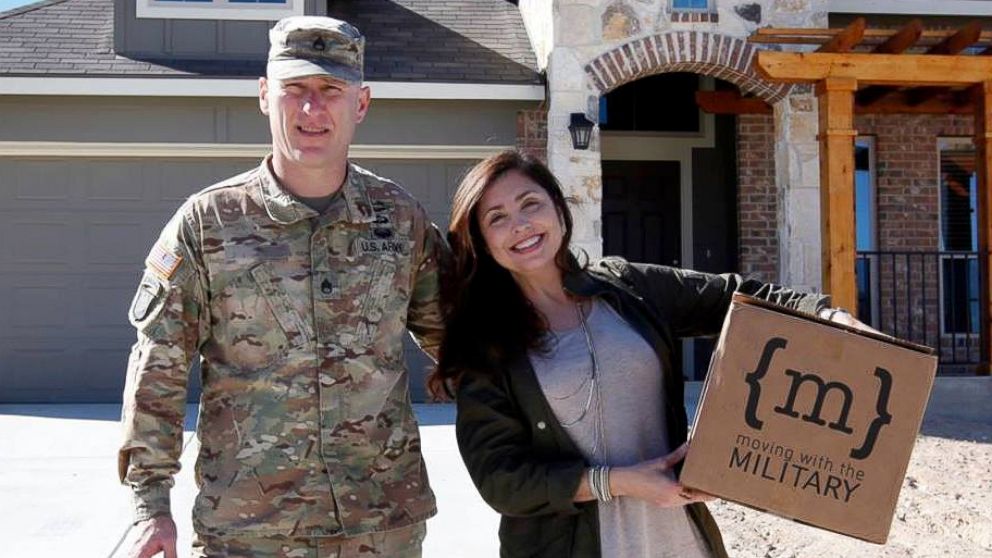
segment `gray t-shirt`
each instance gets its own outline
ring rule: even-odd
[[[587,460],[594,465],[625,466],[665,455],[671,451],[667,438],[663,401],[662,373],[659,360],[649,344],[605,302],[595,298],[586,320],[599,366],[598,375],[600,387],[583,419],[566,429]],[[599,503],[601,549],[603,557],[663,557],[692,558],[710,556],[707,545],[689,519],[685,507],[662,508],[636,498],[620,497],[609,503]],[[589,396],[592,361],[583,328],[576,328],[551,333],[550,353],[531,352],[529,357],[543,391],[555,415],[562,424],[572,423],[582,414]],[[597,443],[597,420],[602,420],[602,439]],[[602,395],[601,413],[597,412],[597,393]]]

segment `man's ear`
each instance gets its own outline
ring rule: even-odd
[[[356,123],[359,123],[363,121],[369,109],[371,101],[371,92],[369,87],[363,85],[360,89],[358,97],[358,104],[356,114]]]
[[[268,98],[268,82],[266,77],[259,77],[259,106],[261,113],[267,116],[269,115]]]

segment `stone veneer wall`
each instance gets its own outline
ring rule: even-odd
[[[598,128],[594,132],[589,151],[572,150],[567,128],[571,113],[582,112],[594,121],[598,116],[598,103],[600,96],[623,84],[648,75],[666,72],[692,72],[724,79],[773,103],[783,99],[791,88],[762,81],[752,67],[756,46],[747,43],[746,38],[759,27],[826,27],[827,0],[718,0],[715,13],[704,18],[682,17],[671,12],[669,0],[554,0],[554,46],[548,61],[549,102],[547,155],[549,164],[568,192],[578,203],[573,207],[576,217],[575,243],[594,256],[601,254],[601,160]],[[771,172],[771,185],[816,188],[819,176],[781,177]],[[750,254],[756,272],[776,279],[780,272],[757,260],[773,250],[775,246]],[[788,169],[802,167],[791,160],[799,155],[787,150],[781,154]],[[768,197],[768,167],[762,167],[762,196]],[[819,235],[818,221],[808,224],[815,235]],[[779,154],[773,150],[769,155],[773,165]],[[797,197],[786,197],[788,203]]]

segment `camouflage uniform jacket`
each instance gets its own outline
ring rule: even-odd
[[[139,336],[129,358],[123,410],[124,442],[118,458],[121,480],[133,488],[137,520],[169,512],[169,490],[179,466],[189,363],[199,352],[203,385],[197,434],[200,444],[195,473],[199,491],[193,512],[196,531],[219,535],[348,535],[385,530],[422,521],[437,512],[422,456],[417,424],[411,406],[401,338],[408,328],[429,353],[437,347],[443,327],[438,305],[438,265],[447,247],[421,206],[403,189],[352,164],[336,202],[321,216],[285,192],[278,184],[265,162],[258,168],[208,188],[190,198],[167,225],[146,261],[146,270],[129,314]]]

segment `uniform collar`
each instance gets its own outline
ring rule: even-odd
[[[322,216],[287,192],[275,176],[271,168],[271,154],[261,162],[258,175],[260,195],[269,217],[281,224],[292,224],[305,219]],[[366,223],[374,221],[375,217],[362,176],[349,161],[346,178],[340,190],[344,203],[335,203],[323,217],[329,221],[341,221],[355,223]]]

